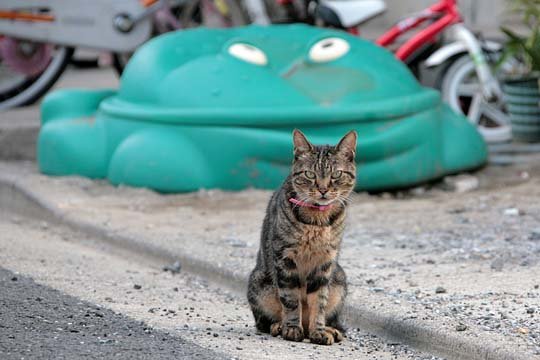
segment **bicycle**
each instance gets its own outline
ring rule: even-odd
[[[69,0],[3,0],[0,10],[0,110],[30,104],[38,99],[52,87],[65,69],[73,53],[75,46],[113,52],[115,68],[121,73],[131,54],[137,47],[157,34],[167,31],[196,26],[201,22],[204,15],[197,13],[188,0]],[[234,0],[204,0],[207,9],[218,12],[224,27],[247,23],[247,17]]]

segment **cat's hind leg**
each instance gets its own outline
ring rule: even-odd
[[[261,332],[270,333],[274,336],[281,334],[282,306],[280,302],[277,289],[274,285],[270,276],[259,270],[255,269],[250,275],[248,287],[248,300],[255,319],[256,328]]]

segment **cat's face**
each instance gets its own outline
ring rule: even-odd
[[[344,202],[355,186],[356,167],[354,161],[357,137],[356,132],[352,131],[345,135],[336,146],[316,146],[311,144],[300,130],[295,130],[293,134],[294,152],[295,157],[292,168],[292,183],[299,200],[313,204],[326,205],[336,202]]]

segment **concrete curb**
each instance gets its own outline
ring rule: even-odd
[[[33,122],[27,121],[21,122],[16,119],[13,124],[7,124],[3,121],[0,122],[0,160],[36,160],[36,150],[37,142],[40,126],[38,122]]]
[[[189,254],[177,253],[173,254],[140,238],[128,237],[121,234],[113,233],[104,228],[76,218],[42,199],[39,194],[15,179],[0,174],[0,208],[20,215],[50,222],[54,224],[65,225],[91,236],[96,237],[120,251],[144,258],[156,263],[171,263],[179,259],[187,271],[195,273],[219,284],[224,285],[239,293],[244,293],[246,288],[247,274],[237,274],[212,264],[192,258]],[[405,318],[397,313],[382,313],[360,305],[347,305],[346,310],[346,319],[348,324],[393,341],[410,345],[420,350],[451,359],[516,360],[530,358],[530,354],[505,349],[501,346],[458,336],[415,319]]]

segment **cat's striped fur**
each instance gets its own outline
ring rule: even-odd
[[[249,278],[248,299],[255,318],[256,326],[260,331],[269,332],[274,336],[281,335],[287,340],[300,341],[307,337],[314,343],[329,345],[342,339],[340,317],[347,290],[345,273],[337,261],[344,227],[346,202],[354,187],[356,171],[354,159],[356,146],[356,132],[350,132],[335,146],[313,146],[299,130],[293,133],[295,157],[291,173],[280,189],[274,193],[268,205],[261,236],[261,242],[256,265]],[[325,212],[314,208],[298,206],[290,202],[291,197],[313,205],[331,205]]]

